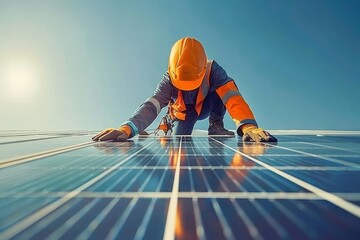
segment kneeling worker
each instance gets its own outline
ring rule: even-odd
[[[170,105],[169,109],[169,113],[174,122],[174,135],[190,135],[197,120],[201,120],[209,117],[209,122],[208,135],[234,135],[234,133],[224,128],[223,119],[227,108],[227,110],[237,126],[237,134],[243,137],[243,141],[254,141],[258,142],[277,141],[274,137],[267,132],[260,128],[258,126],[251,110],[241,95],[233,79],[228,76],[223,68],[214,61],[209,61],[206,56],[204,49],[201,43],[193,38],[186,37],[177,41],[172,48],[170,53],[168,70],[164,75],[162,80],[158,85],[153,96],[145,101],[136,111],[133,116],[118,129],[110,128],[99,133],[93,137],[93,141],[105,141],[109,140],[122,141],[135,136],[139,132],[144,130],[153,122],[160,112],[163,107]]]

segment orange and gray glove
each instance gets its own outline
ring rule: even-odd
[[[106,129],[102,131],[96,135],[91,139],[94,141],[110,141],[108,140],[117,141],[126,141],[129,137],[131,134],[131,130],[129,126],[125,125],[124,125],[119,128],[120,129],[110,128]]]
[[[237,132],[238,132],[239,135],[242,136],[243,141],[258,142],[277,142],[277,139],[269,133],[266,131],[260,128],[259,128],[252,124],[246,124],[241,126],[240,126]]]

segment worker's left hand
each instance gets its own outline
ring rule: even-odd
[[[258,142],[277,142],[277,139],[269,133],[263,129],[261,128],[259,128],[254,125],[246,126],[246,125],[242,127],[243,137],[242,136],[243,141]]]
[[[113,128],[109,128],[102,131],[96,135],[91,139],[94,141],[106,141],[110,140],[115,141],[126,141],[128,138],[128,136],[125,131],[120,130]]]

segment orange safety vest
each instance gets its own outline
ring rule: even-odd
[[[199,88],[199,90],[197,96],[195,107],[195,110],[199,116],[204,102],[204,100],[208,93],[210,86],[210,76],[212,64],[213,61],[208,60],[207,63],[206,69],[206,73]],[[178,90],[178,94],[177,98],[175,102],[169,105],[169,113],[172,119],[176,118],[181,120],[185,120],[186,115],[185,110],[186,112],[186,107],[181,90]]]

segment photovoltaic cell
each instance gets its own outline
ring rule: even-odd
[[[277,135],[278,144],[256,143],[243,143],[240,138],[216,137],[197,132],[190,136],[155,137],[139,137],[127,142],[90,142],[91,136],[86,133],[54,133],[8,132],[0,133],[0,239],[89,239],[234,239],[360,239],[360,194],[359,190],[360,172],[360,134],[348,133],[333,135],[325,133],[302,135],[293,132]]]

